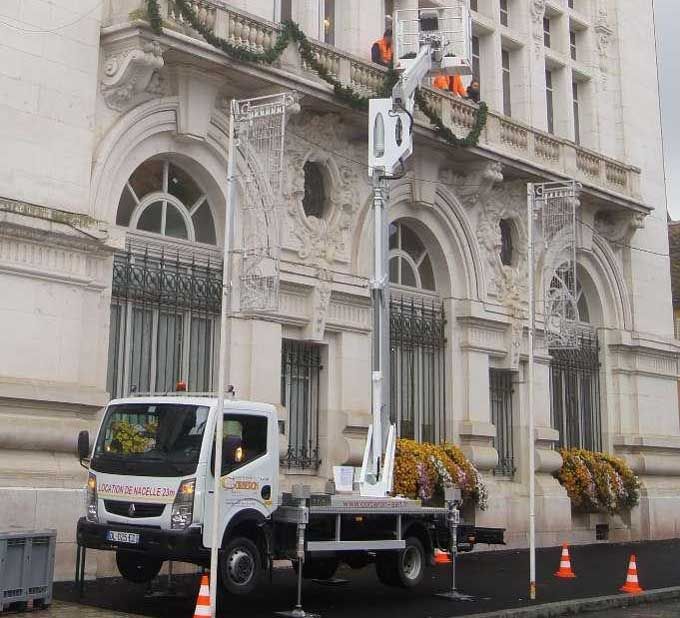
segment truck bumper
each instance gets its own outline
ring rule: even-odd
[[[83,517],[79,519],[77,526],[77,540],[79,545],[89,548],[110,551],[122,550],[142,553],[150,557],[166,560],[172,560],[188,562],[201,565],[208,564],[210,557],[210,551],[203,546],[201,528],[191,528],[181,531],[170,531],[129,525],[113,524],[105,524],[90,522]],[[139,543],[135,545],[121,544],[107,540],[107,534],[109,530],[133,533],[139,534]]]

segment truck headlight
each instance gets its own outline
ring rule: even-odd
[[[171,529],[185,529],[192,523],[193,517],[194,498],[195,492],[195,479],[186,479],[180,483],[178,491],[173,504],[171,516]]]
[[[90,472],[88,476],[86,491],[86,519],[91,522],[98,522],[98,506],[97,485],[96,476]]]

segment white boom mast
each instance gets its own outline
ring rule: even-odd
[[[395,69],[401,73],[390,98],[371,99],[369,103],[368,172],[373,184],[373,232],[374,240],[373,273],[370,283],[373,305],[372,400],[372,423],[368,433],[360,479],[361,495],[384,496],[392,491],[394,454],[396,441],[396,427],[391,426],[384,446],[383,430],[387,424],[386,413],[389,409],[389,399],[385,391],[386,380],[389,375],[389,337],[387,249],[387,180],[400,177],[406,161],[413,152],[413,116],[415,109],[415,94],[425,78],[434,73],[470,73],[469,56],[470,24],[468,11],[465,0],[458,0],[458,5],[454,7],[397,11],[394,18],[396,44]]]

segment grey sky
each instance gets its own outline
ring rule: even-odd
[[[680,220],[680,27],[680,0],[655,0],[660,78],[661,100],[664,136],[668,198],[668,207],[673,219]]]

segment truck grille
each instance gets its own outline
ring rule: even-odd
[[[142,503],[122,501],[106,500],[104,502],[105,508],[108,513],[126,517],[137,518],[160,517],[165,509],[165,504]]]

